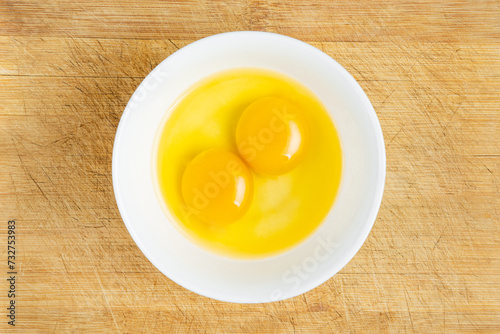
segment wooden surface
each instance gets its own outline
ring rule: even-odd
[[[36,333],[332,333],[407,332],[411,333],[500,332],[500,5],[498,1],[395,2],[391,1],[185,1],[167,2],[145,1],[22,1],[0,0],[0,282],[0,332]],[[371,234],[358,254],[341,272],[315,290],[287,301],[257,305],[228,304],[202,297],[180,287],[161,274],[137,248],[121,220],[112,191],[111,166],[112,148],[116,127],[129,97],[148,72],[176,49],[207,35],[234,30],[260,30],[281,33],[306,41],[332,56],[358,80],[373,104],[382,125],[387,153],[387,181],[381,209]],[[7,325],[7,220],[16,219],[17,230],[16,328]]]

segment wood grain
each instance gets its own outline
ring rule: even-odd
[[[267,333],[408,332],[412,333],[473,332],[500,332],[500,3],[496,1],[407,2],[393,1],[226,1],[49,1],[1,1],[0,6],[0,245],[1,261],[7,260],[7,220],[16,218],[18,237],[17,325],[14,329],[6,324],[7,291],[6,266],[0,266],[0,332],[45,333]],[[229,304],[201,297],[173,283],[154,268],[136,246],[124,227],[114,200],[111,177],[111,154],[117,123],[130,96],[147,73],[176,49],[208,35],[233,30],[258,30],[276,32],[304,40],[332,56],[358,80],[375,107],[383,129],[387,154],[387,182],[380,213],[368,240],[353,260],[338,274],[321,286],[299,297],[277,303],[254,305]]]

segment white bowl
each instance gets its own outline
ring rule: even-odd
[[[260,32],[230,32],[209,37],[193,43],[177,51],[162,62],[147,76],[134,93],[126,107],[118,127],[114,145],[112,167],[114,193],[124,222],[134,240],[145,255],[161,272],[180,285],[199,294],[222,301],[245,303],[259,303],[285,299],[301,294],[322,284],[345,266],[360,248],[372,228],[381,202],[385,178],[385,151],[381,128],[372,105],[360,86],[344,68],[323,52],[299,40],[276,34]],[[299,81],[318,96],[333,119],[341,139],[344,157],[344,169],[342,185],[334,206],[325,220],[313,234],[298,246],[278,256],[256,260],[239,260],[226,258],[206,251],[190,241],[170,222],[163,210],[154,185],[153,166],[156,136],[169,108],[185,90],[203,78],[220,71],[240,67],[259,67],[281,72]]]

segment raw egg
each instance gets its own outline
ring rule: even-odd
[[[239,120],[236,130],[236,144],[239,152],[244,159],[256,172],[266,175],[278,175],[291,171],[301,160],[307,147],[308,133],[307,123],[302,111],[293,104],[281,98],[273,97],[265,97],[254,102],[245,109]]]
[[[195,244],[213,253],[232,258],[262,258],[281,253],[301,243],[319,227],[333,206],[340,186],[343,166],[340,140],[332,119],[319,99],[301,83],[281,73],[255,68],[237,68],[214,74],[202,80],[184,92],[168,111],[158,133],[155,170],[158,199],[171,223]]]
[[[221,149],[209,149],[199,154],[187,165],[182,178],[182,194],[188,210],[204,222],[221,226],[232,223],[245,214],[252,199],[253,187],[253,181],[249,170],[239,157],[227,150]]]

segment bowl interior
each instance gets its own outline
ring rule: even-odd
[[[182,48],[157,66],[140,85],[127,105],[118,128],[113,154],[113,185],[120,213],[133,239],[148,258],[157,268],[175,282],[197,293],[222,301],[254,303],[281,300],[306,292],[327,280],[342,268],[357,252],[368,235],[380,206],[385,178],[385,150],[380,126],[372,106],[359,85],[341,66],[321,51],[303,42],[277,34],[254,32],[232,32],[206,38]],[[182,235],[165,214],[155,191],[153,157],[158,130],[170,107],[184,91],[198,81],[216,72],[237,67],[259,67],[281,72],[299,81],[317,95],[333,118],[342,142],[344,158],[344,172],[341,188],[334,206],[326,219],[316,232],[304,242],[291,250],[275,257],[257,260],[237,260],[222,257],[203,250]]]

